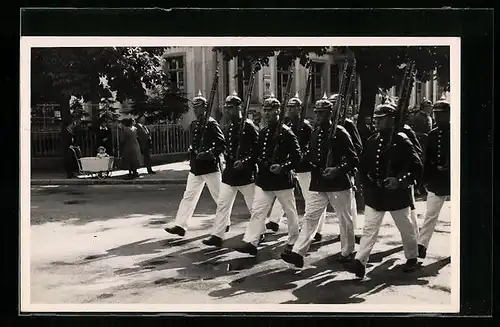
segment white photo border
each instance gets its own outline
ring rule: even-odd
[[[460,309],[460,154],[461,135],[460,130],[461,122],[460,93],[461,89],[460,52],[461,41],[459,37],[20,37],[20,220],[20,269],[20,312],[27,312],[195,312],[299,312],[386,313],[458,313]],[[30,199],[31,170],[30,113],[30,64],[31,48],[67,47],[154,46],[191,46],[195,47],[222,46],[298,46],[308,46],[450,46],[450,102],[453,109],[451,113],[451,198],[451,216],[453,220],[450,237],[451,261],[451,303],[444,305],[400,305],[396,304],[384,305],[362,304],[313,304],[309,305],[291,304],[218,304],[214,305],[200,304],[55,304],[35,304],[30,302]]]

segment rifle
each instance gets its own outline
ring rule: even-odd
[[[248,85],[242,116],[239,127],[239,133],[238,131],[239,136],[238,140],[239,140],[235,158],[235,161],[239,160],[241,150],[242,138],[243,133],[248,109],[250,104],[251,95],[252,95],[255,82],[255,76],[260,67],[259,63],[255,62],[253,65],[251,75],[249,80]]]
[[[345,121],[347,115],[347,111],[349,106],[352,94],[356,87],[355,85],[356,83],[356,62],[354,59],[353,67],[352,67],[348,86],[345,97],[344,105],[342,107],[342,112],[340,118],[340,124],[343,125]]]
[[[217,56],[216,63],[216,68],[212,84],[211,92],[210,93],[206,108],[205,109],[204,116],[201,128],[201,134],[202,134],[200,143],[198,149],[198,153],[201,152],[205,137],[206,133],[206,128],[208,124],[209,119],[211,115],[211,112],[215,97],[216,92],[218,87],[219,75],[219,59]]]
[[[275,145],[272,158],[272,162],[275,162],[277,157],[278,153],[279,146],[278,139],[281,133],[282,124],[283,124],[285,106],[286,106],[288,99],[290,95],[292,82],[293,78],[294,62],[293,64],[293,60],[290,65],[290,76],[287,82],[284,95],[281,104],[281,108],[274,137]]]
[[[311,89],[313,73],[312,75],[312,67],[310,67],[306,84],[306,90],[305,90],[303,106],[302,106],[298,122],[298,126],[296,126],[296,130],[300,130],[301,124],[307,112],[309,104],[309,97]]]
[[[409,101],[414,82],[415,72],[415,63],[411,61],[406,64],[405,70],[401,84],[401,88],[399,93],[399,97],[396,109],[396,115],[394,124],[389,139],[386,151],[389,155],[390,148],[392,147],[392,142],[401,128],[402,128],[404,124],[404,120],[405,112],[408,109]],[[389,157],[386,168],[386,177],[389,177],[391,173],[390,169],[391,165],[391,158]]]
[[[332,125],[329,131],[329,135],[328,139],[331,143],[335,135],[339,121],[340,113],[341,108],[344,97],[345,84],[347,79],[348,65],[347,59],[345,60],[343,72],[341,78],[339,92],[337,100],[335,104],[334,116],[332,120]],[[333,156],[331,146],[329,149],[327,156],[326,164],[325,168],[328,167],[332,164]]]

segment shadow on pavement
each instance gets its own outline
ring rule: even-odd
[[[450,257],[447,257],[426,266],[422,266],[413,273],[404,273],[399,265],[393,266],[397,259],[392,258],[384,262],[368,272],[364,280],[355,279],[347,280],[333,280],[334,276],[326,276],[315,280],[293,291],[293,293],[297,298],[296,300],[283,302],[287,304],[329,304],[360,303],[365,301],[365,297],[371,295],[378,293],[392,286],[417,285],[427,285],[429,281],[421,278],[436,276],[441,269],[450,263]]]

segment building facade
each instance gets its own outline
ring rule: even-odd
[[[222,59],[222,55],[212,51],[212,47],[170,47],[165,54],[165,69],[170,75],[171,80],[190,99],[197,95],[200,90],[208,98],[212,85],[217,59],[219,71],[219,86],[216,93],[212,115],[219,118],[225,97],[235,91],[242,99],[247,86],[248,76],[237,76],[239,68],[247,64],[236,58],[227,62]],[[324,56],[318,56],[312,53],[313,84],[311,90],[310,103],[306,116],[312,116],[313,103],[325,94],[330,95],[338,92],[340,78],[345,58],[343,54],[336,53],[332,47]],[[263,67],[257,74],[252,95],[250,101],[249,116],[261,110],[261,105],[264,98],[272,94],[281,100],[290,72],[281,70],[277,67],[276,56],[269,58],[269,66]],[[410,100],[410,108],[418,106],[423,99],[429,99],[434,102],[440,98],[443,92],[435,79],[424,83],[416,81]],[[294,81],[292,85],[292,97],[297,91],[300,98],[304,97],[308,72],[306,68],[300,65],[297,58],[294,69]],[[387,93],[396,96],[396,88],[392,87]],[[362,93],[362,86],[358,77],[358,93]],[[378,99],[373,105],[378,105]]]

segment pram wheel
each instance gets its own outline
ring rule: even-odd
[[[97,175],[98,179],[104,179],[108,177],[109,176],[109,172],[98,172]]]

